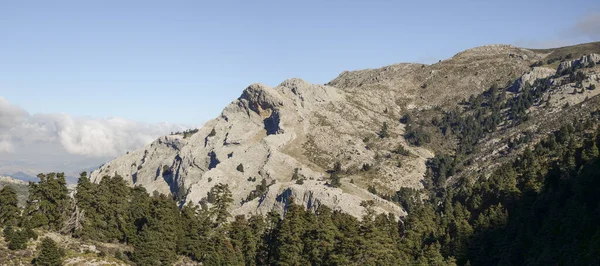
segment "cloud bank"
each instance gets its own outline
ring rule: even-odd
[[[181,131],[187,127],[165,123],[155,124],[141,123],[120,118],[106,118],[100,119],[79,117],[75,117],[65,114],[30,114],[23,109],[10,103],[4,98],[0,96],[0,153],[11,153],[25,147],[31,147],[39,143],[60,144],[64,151],[69,154],[93,157],[114,157],[124,153],[141,147],[149,143],[158,137],[174,131]]]

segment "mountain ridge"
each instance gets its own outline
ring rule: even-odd
[[[290,199],[312,210],[322,204],[358,217],[363,214],[359,203],[365,200],[375,200],[377,212],[390,212],[403,217],[405,210],[381,197],[403,187],[422,188],[428,161],[441,152],[454,149],[452,142],[434,138],[431,144],[419,147],[409,144],[406,138],[407,125],[397,122],[409,112],[417,114],[417,120],[439,110],[450,110],[472,95],[479,95],[492,86],[519,87],[531,86],[532,81],[549,77],[553,64],[545,64],[532,68],[533,64],[554,58],[553,54],[560,54],[568,48],[557,48],[558,53],[553,53],[549,50],[538,51],[506,45],[489,45],[463,51],[450,58],[431,65],[403,63],[373,69],[345,71],[325,85],[314,85],[300,79],[288,79],[273,88],[258,83],[248,86],[238,99],[227,105],[218,117],[208,122],[190,136],[171,135],[162,137],[143,148],[117,158],[91,173],[92,180],[97,183],[105,175],[122,175],[130,185],[141,185],[152,191],[173,195],[184,203],[204,204],[211,187],[219,183],[228,184],[233,193],[234,203],[232,214],[266,213],[272,210],[283,211]],[[335,163],[339,163],[342,183],[340,188],[331,186],[331,172]],[[408,155],[398,155],[392,150],[401,148],[408,151]],[[588,55],[597,50],[584,49]],[[578,98],[572,102],[576,104],[584,100]],[[594,97],[594,90],[585,94]],[[570,95],[566,93],[565,98],[576,99]],[[386,136],[381,135],[384,127]]]

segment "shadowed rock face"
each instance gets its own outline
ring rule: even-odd
[[[425,162],[434,155],[431,150],[408,146],[403,137],[404,125],[398,122],[406,110],[426,110],[434,108],[449,108],[471,95],[481,93],[493,84],[514,84],[519,87],[529,84],[537,78],[549,76],[555,70],[542,68],[530,69],[532,63],[544,58],[544,54],[510,46],[498,45],[475,48],[458,54],[452,58],[433,65],[411,64],[399,64],[376,69],[344,72],[326,85],[314,85],[300,79],[288,79],[273,88],[260,84],[254,84],[245,89],[240,97],[226,106],[218,117],[208,122],[194,134],[186,138],[176,135],[162,137],[143,148],[109,162],[91,174],[92,181],[99,182],[103,176],[120,174],[131,184],[142,185],[150,192],[170,193],[190,204],[196,204],[206,198],[209,190],[218,183],[228,184],[234,199],[232,215],[256,213],[264,214],[272,210],[283,211],[291,200],[312,210],[323,204],[358,217],[363,216],[362,200],[375,200],[377,212],[390,212],[402,217],[405,213],[400,207],[367,191],[367,187],[374,186],[380,194],[391,195],[401,187],[419,188],[426,169]],[[389,156],[400,144],[411,153],[402,159],[402,168],[395,161],[383,162],[375,158]],[[336,161],[342,164],[341,188],[328,187],[329,173]],[[250,199],[250,195],[264,179],[269,185],[264,193]],[[385,121],[388,125],[389,138],[376,137]],[[374,165],[370,171],[360,171],[364,164]],[[161,178],[154,178],[163,173],[164,165],[171,170]],[[241,163],[244,171],[236,169]]]

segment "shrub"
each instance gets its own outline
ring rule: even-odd
[[[124,261],[125,261],[125,257],[122,251],[119,250],[115,252],[115,256],[114,257],[119,260]]]
[[[301,185],[305,184],[304,183],[304,179],[298,179],[298,181],[297,179],[295,183]]]
[[[334,167],[332,171],[334,173],[340,173],[342,169],[341,168],[341,163],[339,162],[335,162],[334,165]]]
[[[162,174],[163,176],[168,175],[170,175],[172,172],[169,166],[168,165],[164,165],[163,168]]]
[[[543,64],[543,62],[542,61],[538,61],[529,66],[531,67],[535,67],[542,66]]]
[[[212,137],[216,135],[216,132],[214,128],[213,128],[209,134],[208,137]]]
[[[425,144],[430,142],[430,137],[428,133],[424,131],[421,127],[417,128],[415,128],[409,125],[406,129],[404,136],[407,141],[412,145],[417,146],[421,146]]]
[[[11,250],[21,250],[26,249],[29,239],[37,239],[37,235],[34,231],[29,228],[19,230],[15,230],[10,226],[6,226],[3,231],[5,240],[8,242],[8,248]]]
[[[236,170],[243,173],[244,171],[244,169],[243,164],[240,163],[236,168]]]
[[[367,171],[371,170],[372,166],[371,164],[365,163],[364,165],[363,163],[361,170],[363,171]]]
[[[374,186],[370,185],[369,187],[368,185],[368,191],[371,193],[376,195],[377,193],[377,192]]]
[[[595,84],[591,84],[588,88],[590,90],[595,90],[596,89],[596,85]]]
[[[330,186],[337,188],[341,186],[341,178],[338,173],[335,172],[331,174],[330,181]]]
[[[249,193],[250,194],[246,197],[245,202],[249,202],[258,197],[261,197],[266,194],[268,190],[267,191],[268,188],[266,179],[262,179],[261,183],[258,185],[256,185],[255,189]]]
[[[183,132],[183,137],[184,139],[189,137],[193,135],[199,131],[198,129],[188,129]]]
[[[382,128],[381,129],[379,133],[379,134],[381,138],[385,138],[389,137],[388,126],[387,122],[383,122]]]
[[[65,255],[64,250],[59,247],[52,239],[46,237],[42,240],[41,245],[40,252],[37,258],[35,258],[33,263],[34,265],[53,266],[59,266],[63,264],[63,258]]]
[[[299,172],[299,168],[295,168],[294,170],[294,174],[292,176],[292,180],[299,180],[300,178]]]
[[[410,153],[406,148],[405,149],[403,145],[400,145],[392,152],[403,156],[407,156],[411,154]]]
[[[410,124],[412,121],[411,115],[410,114],[406,114],[404,115],[400,118],[400,122],[404,124]]]

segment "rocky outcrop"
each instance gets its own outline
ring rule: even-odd
[[[536,80],[546,78],[552,76],[556,73],[555,69],[544,67],[534,67],[532,70],[524,74],[519,78],[515,82],[511,88],[511,92],[518,92],[522,90],[525,86],[529,86],[533,85]]]
[[[588,54],[590,55],[585,55],[580,58],[575,60],[565,61],[560,63],[557,69],[556,73],[562,73],[567,69],[574,67],[582,66],[583,67],[588,66],[591,62],[598,63],[600,62],[600,54]]]
[[[179,135],[164,136],[143,148],[113,160],[91,174],[92,181],[97,182],[104,176],[122,175],[131,185],[143,185],[150,192],[155,191],[172,194],[188,203],[197,204],[207,197],[207,193],[217,183],[229,184],[235,203],[231,210],[233,214],[266,213],[274,209],[282,212],[291,200],[310,208],[315,208],[321,204],[358,216],[362,215],[361,201],[375,199],[380,203],[377,209],[381,212],[392,212],[398,216],[405,215],[402,209],[354,185],[351,194],[345,188],[351,185],[346,182],[340,189],[327,186],[328,176],[324,167],[309,162],[304,152],[296,153],[310,138],[321,143],[324,137],[337,135],[331,132],[316,134],[315,129],[335,130],[335,126],[320,125],[322,117],[337,112],[332,106],[344,107],[346,103],[346,94],[334,87],[310,84],[300,79],[289,79],[274,88],[259,84],[254,84],[245,89],[240,97],[226,107],[218,118],[208,122],[193,135],[185,138]],[[248,196],[264,178],[269,185],[267,192],[260,197],[249,200]],[[292,178],[296,168],[304,183],[300,186]],[[341,126],[353,117],[338,118],[342,120],[335,123]],[[345,162],[346,167],[360,162]],[[360,142],[360,136],[355,136],[356,142]],[[237,169],[241,163],[243,171]]]

